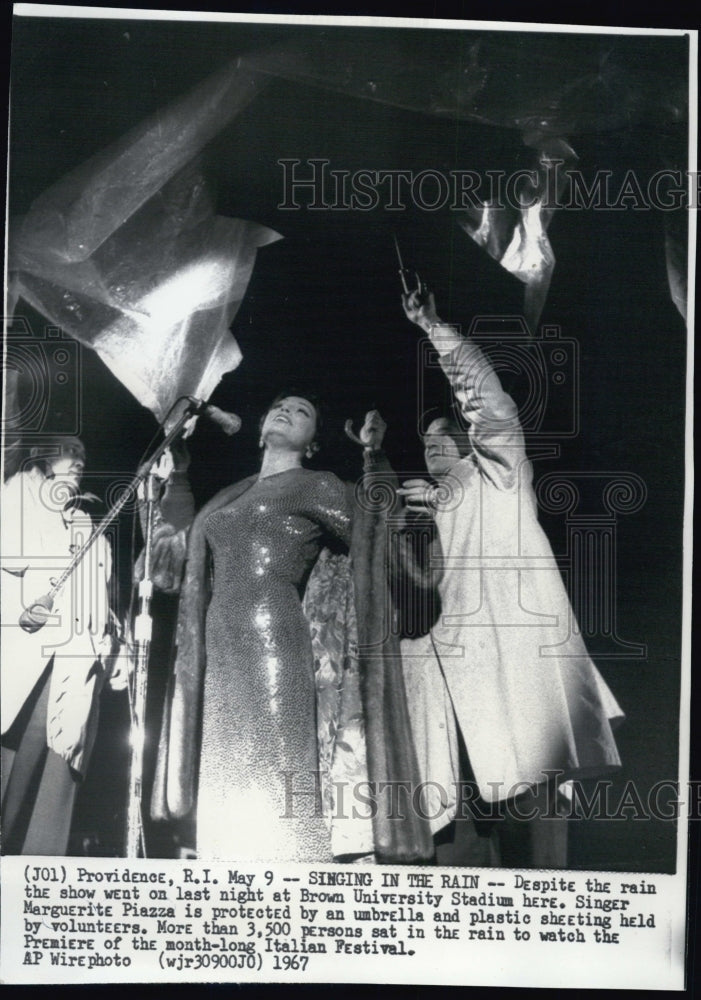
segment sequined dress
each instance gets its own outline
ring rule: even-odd
[[[206,662],[197,818],[199,855],[208,858],[331,861],[330,837],[318,807],[316,772],[318,768],[314,676],[310,632],[300,604],[305,584],[325,540],[332,536],[349,544],[352,516],[344,485],[331,473],[294,469],[258,480],[233,502],[209,515],[203,528],[213,560],[213,587],[206,622]]]

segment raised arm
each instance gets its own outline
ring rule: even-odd
[[[461,335],[455,327],[445,322],[438,316],[433,295],[420,296],[417,291],[403,297],[404,310],[409,319],[427,333],[438,353],[441,366],[450,383],[464,419],[469,424],[468,435],[476,462],[481,472],[499,488],[508,489],[515,484],[519,471],[526,458],[524,441],[516,404],[504,390],[489,360],[473,340]]]
[[[397,514],[401,506],[397,492],[398,483],[396,474],[383,449],[383,444],[387,426],[379,411],[373,410],[367,413],[359,435],[359,441],[363,446],[363,484],[365,493],[371,493],[369,498],[372,502],[373,487],[382,491],[386,500],[383,506],[387,515]]]
[[[409,510],[403,506],[397,476],[382,446],[387,426],[378,411],[369,411],[358,438],[353,434],[348,423],[345,430],[350,438],[363,446],[364,466],[358,502],[366,505],[368,510],[382,509],[382,514],[391,521],[389,556],[393,580],[398,586],[402,577],[413,587],[432,592],[437,582],[436,573],[431,570],[431,561],[426,552],[418,552],[409,527],[420,531],[422,520],[424,532],[430,529],[431,519]]]
[[[367,512],[380,513],[385,517],[399,514],[401,510],[401,502],[398,495],[398,479],[382,447],[387,426],[377,409],[367,412],[362,428],[357,436],[352,430],[351,421],[346,422],[345,430],[348,437],[363,448],[363,475],[354,488],[356,503]]]
[[[315,491],[316,508],[313,516],[328,533],[350,546],[355,521],[365,516],[369,517],[386,516],[396,503],[396,477],[381,448],[386,426],[378,411],[374,410],[367,413],[358,436],[352,430],[352,421],[347,421],[345,430],[348,437],[363,448],[363,473],[357,481],[344,483],[331,473],[320,473]]]

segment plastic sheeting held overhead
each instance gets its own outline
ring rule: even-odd
[[[514,37],[504,33],[435,31],[367,34],[354,40],[353,31],[328,29],[300,43],[292,43],[244,57],[249,68],[425,115],[520,131],[524,144],[534,150],[534,170],[539,175],[535,193],[525,190],[523,206],[508,206],[482,202],[469,220],[459,219],[462,228],[502,266],[526,285],[523,311],[531,331],[538,325],[557,258],[546,233],[553,214],[553,193],[562,194],[567,170],[578,158],[570,143],[579,134],[642,127],[653,131],[686,122],[688,109],[684,64],[658,66],[653,40],[644,37],[617,39],[608,36],[525,33]],[[681,224],[668,219],[666,255],[671,297],[684,317],[686,308],[685,267],[686,244],[680,237]],[[560,191],[552,192],[553,174]],[[560,172],[552,165],[559,159]]]
[[[248,286],[258,248],[280,238],[278,234],[264,226],[216,215],[196,159],[205,145],[255,97],[265,79],[233,62],[57,182],[36,200],[23,220],[14,220],[10,250],[10,311],[21,297],[80,342],[94,349],[122,383],[163,422],[180,395],[208,398],[223,374],[237,367],[242,355],[229,329]]]

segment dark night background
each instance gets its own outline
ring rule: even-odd
[[[377,405],[388,422],[386,448],[399,474],[423,468],[416,435],[418,333],[402,316],[392,237],[396,232],[407,263],[433,288],[441,316],[467,327],[474,316],[520,314],[524,288],[470,241],[449,211],[282,212],[282,157],[327,157],[335,169],[512,169],[530,165],[519,129],[508,122],[508,108],[538,80],[540,99],[547,101],[549,80],[570,66],[573,79],[611,63],[639,99],[633,109],[602,104],[595,116],[577,109],[566,137],[579,155],[578,167],[589,180],[598,169],[612,170],[612,191],[630,168],[641,181],[668,164],[685,166],[686,123],[670,111],[684,89],[688,51],[685,39],[510,34],[500,50],[501,124],[449,118],[373,102],[299,82],[276,79],[206,148],[205,163],[219,214],[256,220],[280,232],[285,239],[260,251],[246,297],[232,328],[245,360],[223,380],[211,401],[243,416],[243,431],[231,440],[202,424],[194,435],[191,476],[199,503],[256,468],[258,416],[281,385],[313,386],[327,402],[330,441],[317,463],[351,479],[358,471],[358,455],[341,433],[343,421]],[[560,457],[535,464],[536,476],[550,472],[633,472],[644,480],[649,495],[641,511],[618,517],[616,599],[619,637],[648,646],[646,659],[596,659],[628,718],[616,736],[624,765],[611,799],[633,779],[643,799],[654,783],[677,778],[681,626],[686,330],[669,294],[664,258],[664,212],[559,210],[548,231],[557,261],[541,324],[554,324],[579,345],[579,433],[561,441]],[[288,40],[307,42],[309,29],[278,26],[19,19],[13,25],[10,157],[10,212],[20,216],[49,185],[233,57]],[[104,496],[108,479],[129,477],[158,427],[89,349],[80,350],[81,435],[89,452],[85,488]],[[127,769],[127,696],[105,693],[101,731],[76,816],[73,850],[116,855],[122,852]],[[673,872],[676,844],[673,822],[628,820],[573,823],[571,868]],[[324,29],[332,50],[409,53],[420,67],[435,63],[437,77],[463,55],[471,36],[424,30],[395,48],[392,31],[349,29]],[[169,599],[160,597],[154,606],[159,619],[149,678],[151,718],[156,722],[167,663]],[[126,517],[119,526],[118,561],[121,610],[128,602],[131,525]],[[187,840],[189,830],[148,827],[150,854],[173,850],[173,833]],[[542,519],[557,554],[564,553],[565,521],[553,516]],[[437,376],[428,383],[428,397],[438,404],[448,397]],[[555,400],[543,427],[556,429],[563,416]],[[44,320],[20,304],[37,336]],[[525,389],[517,381],[510,387],[518,399]]]

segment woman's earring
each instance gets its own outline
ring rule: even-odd
[[[306,450],[305,454],[306,458],[310,459],[314,456],[314,451],[311,446],[306,449]]]
[[[259,449],[262,449],[264,446],[264,442],[262,436],[261,436],[259,440],[259,444],[258,445]]]

